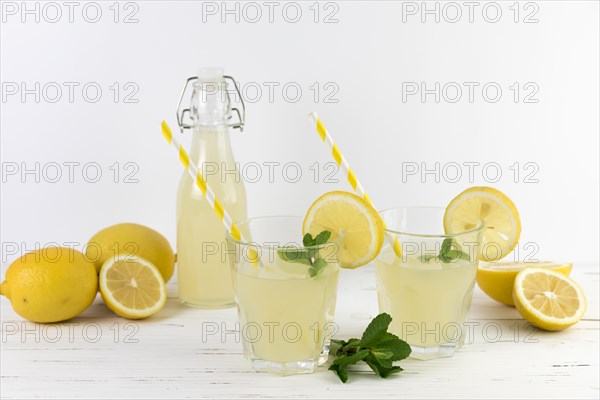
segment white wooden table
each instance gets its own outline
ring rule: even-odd
[[[553,333],[535,330],[519,317],[515,309],[498,304],[488,298],[477,288],[471,314],[474,330],[472,341],[451,358],[421,361],[411,359],[401,362],[404,372],[383,381],[361,366],[345,385],[326,368],[314,374],[283,377],[252,371],[242,356],[241,345],[232,334],[226,334],[224,342],[219,334],[203,336],[202,332],[216,327],[235,328],[236,314],[234,309],[208,311],[185,307],[176,300],[176,282],[169,283],[169,301],[161,312],[145,321],[130,321],[116,317],[102,303],[100,298],[79,318],[57,325],[40,325],[23,321],[3,297],[1,305],[2,336],[1,345],[1,398],[8,398],[252,398],[269,397],[308,398],[599,398],[599,265],[575,265],[572,275],[584,288],[589,304],[584,320],[566,331]],[[355,271],[344,270],[340,280],[336,321],[341,326],[337,337],[359,336],[377,310],[375,283],[372,265]]]

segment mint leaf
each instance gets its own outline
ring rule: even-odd
[[[314,240],[311,234],[310,233],[306,233],[303,238],[303,246],[306,247],[312,246],[314,244]]]
[[[468,255],[461,251],[459,244],[451,238],[446,238],[442,243],[439,255],[440,261],[444,263],[450,263],[460,259],[465,260],[470,260],[470,257]]]
[[[392,366],[391,368],[387,369],[381,373],[380,372],[380,376],[383,378],[386,378],[393,373],[400,372],[404,370],[399,366]]]
[[[335,339],[331,339],[330,343],[329,352],[331,354],[335,356],[341,348],[343,348],[347,343],[346,341],[342,340]]]
[[[295,247],[284,247],[277,251],[278,256],[283,260],[287,262],[302,264],[310,267],[308,271],[310,277],[315,277],[327,266],[327,262],[319,257],[319,250],[312,248],[307,249]],[[323,244],[327,242],[331,235],[330,231],[322,231],[314,239],[310,233],[306,233],[303,238],[303,247],[310,247]]]
[[[402,368],[398,366],[392,366],[391,364],[385,365],[379,361],[371,354],[366,357],[364,361],[368,364],[371,369],[382,378],[386,378],[393,373],[402,371]]]
[[[365,358],[365,360],[364,360],[371,369],[377,374],[381,376],[380,371],[384,369],[384,368],[377,360],[374,356],[370,355],[370,356]]]
[[[357,363],[357,362],[362,360],[369,354],[369,350],[365,349],[359,351],[352,355],[346,355],[339,357],[335,359],[334,364],[342,366],[344,366]]]
[[[330,354],[334,356],[338,356],[350,354],[354,354],[356,352],[360,349],[360,339],[352,338],[347,341],[332,339],[330,346]]]
[[[447,238],[443,240],[439,254],[440,261],[445,262],[449,262],[452,260],[448,257],[448,253],[452,248],[452,242],[453,242],[451,238]]]
[[[390,315],[386,313],[382,313],[375,317],[367,327],[361,338],[361,346],[366,348],[372,347],[378,343],[384,336],[390,324],[392,319]]]
[[[346,383],[348,379],[348,375],[346,370],[344,366],[336,365],[337,364],[332,364],[329,368],[329,370],[333,371],[339,377],[342,382],[342,383]]]
[[[373,349],[373,352],[389,352],[392,354],[389,358],[393,361],[399,361],[404,359],[408,357],[411,353],[411,349],[409,345],[405,342],[397,338],[395,339],[385,340],[379,343],[376,348]]]
[[[375,349],[371,350],[372,353],[379,361],[384,360],[390,360],[394,355],[395,354],[391,351],[386,349]]]
[[[440,251],[440,254],[446,254],[452,247],[453,243],[453,239],[449,238],[447,238],[443,240]]]
[[[320,233],[314,238],[313,245],[317,246],[320,245],[327,243],[327,242],[331,236],[331,232],[326,230]]]
[[[399,337],[387,331],[383,337],[382,336],[381,343],[390,340],[400,340]]]
[[[285,247],[277,251],[278,256],[283,260],[287,262],[294,263],[298,263],[310,266],[312,266],[309,255],[307,250],[297,248],[289,247]]]
[[[343,383],[347,383],[348,377],[347,366],[363,361],[377,374],[384,379],[393,373],[402,371],[401,367],[392,365],[394,361],[398,361],[404,359],[410,355],[411,350],[409,345],[392,333],[386,332],[392,319],[389,314],[383,313],[373,319],[364,332],[361,339],[353,338],[346,341],[333,339],[330,346],[330,354],[335,357],[333,364],[328,368],[335,373]]]
[[[372,352],[369,358],[365,358],[365,362],[369,361],[373,364],[376,364],[378,370],[380,370],[393,367],[393,361],[389,358],[382,357],[378,357],[377,354]],[[380,372],[374,371],[378,374]]]
[[[356,351],[361,347],[361,343],[360,339],[355,338],[351,338],[344,347],[344,351],[348,352],[349,351]]]

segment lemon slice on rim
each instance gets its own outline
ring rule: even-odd
[[[99,277],[101,294],[106,305],[116,314],[126,318],[135,319],[145,318],[157,312],[164,306],[167,297],[164,281],[158,269],[145,259],[128,255],[120,255],[109,258],[102,266]]]
[[[365,265],[375,258],[383,245],[384,237],[384,223],[380,216],[374,208],[362,198],[350,192],[339,191],[327,192],[320,197],[310,206],[303,223],[303,234],[310,233],[314,236],[325,230],[331,231],[331,236],[329,241],[334,242],[341,238],[341,246],[338,258],[341,266],[345,268],[355,268]]]
[[[526,268],[534,267],[551,269],[561,273],[567,277],[571,271],[572,267],[572,263],[562,263],[550,261],[526,262],[502,262],[486,263],[480,264],[477,273],[476,279],[479,286],[488,296],[497,301],[507,305],[514,306],[512,295],[515,278],[519,272]]]
[[[570,278],[550,269],[531,267],[523,270],[516,276],[513,292],[513,296],[516,308],[527,321],[544,330],[555,331],[564,329],[576,323],[582,318],[587,306],[586,298],[580,286]]]
[[[480,248],[479,259],[485,261],[495,261],[504,257],[512,251],[518,242],[521,231],[521,224],[519,214],[513,202],[505,194],[494,188],[488,187],[471,187],[454,198],[447,207],[444,216],[444,228],[446,233],[458,233],[474,229],[482,223],[484,227],[483,238]]]

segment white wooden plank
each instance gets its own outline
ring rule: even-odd
[[[201,340],[203,323],[225,324],[228,329],[235,329],[236,310],[196,310],[177,303],[175,282],[169,284],[169,302],[159,314],[143,321],[129,321],[116,317],[98,300],[78,318],[59,325],[39,325],[24,321],[13,312],[6,300],[2,300],[2,340],[0,344],[1,398],[77,398],[104,397],[159,398],[169,397],[186,398],[274,397],[301,398],[323,397],[334,398],[429,398],[442,396],[446,398],[524,398],[598,398],[600,394],[598,380],[599,329],[598,312],[598,265],[577,267],[572,275],[582,284],[588,297],[589,307],[584,320],[568,330],[553,333],[534,330],[521,319],[513,308],[497,304],[477,290],[473,303],[472,321],[479,324],[474,331],[473,341],[451,358],[423,361],[409,359],[401,363],[405,372],[386,380],[380,380],[363,367],[350,377],[350,384],[342,385],[333,374],[325,370],[309,375],[282,377],[252,371],[241,355],[241,345],[232,334],[227,336],[223,342],[218,334]],[[376,294],[372,266],[356,271],[344,271],[341,277],[336,320],[340,327],[339,337],[358,336],[377,311]],[[519,335],[515,337],[515,322],[519,327]],[[502,332],[500,337],[494,338],[496,331]]]

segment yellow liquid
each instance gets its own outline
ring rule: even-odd
[[[307,267],[303,265],[274,259],[269,262],[263,256],[260,268],[244,262],[236,267],[234,282],[240,317],[240,329],[244,346],[245,355],[252,360],[257,359],[280,363],[318,360],[326,341],[328,345],[331,334],[334,332],[333,321],[336,298],[339,267],[337,263],[328,264],[316,277],[310,278],[306,275]]]
[[[177,207],[177,266],[179,299],[187,305],[205,308],[220,308],[234,305],[233,287],[229,263],[226,257],[225,228],[188,174],[184,173],[179,184]],[[234,221],[246,218],[246,195],[244,186],[230,149],[228,134],[226,130],[215,128],[207,131],[205,127],[202,132],[195,131],[191,150],[190,157],[199,167],[204,169],[207,181]]]
[[[388,312],[393,318],[389,329],[412,346],[423,347],[436,346],[455,341],[458,348],[462,344],[467,328],[464,324],[470,307],[477,267],[477,263],[462,260],[450,263],[440,263],[433,259],[426,263],[415,257],[409,256],[405,259],[395,257],[390,247],[386,245],[376,260],[376,276],[380,312]]]

